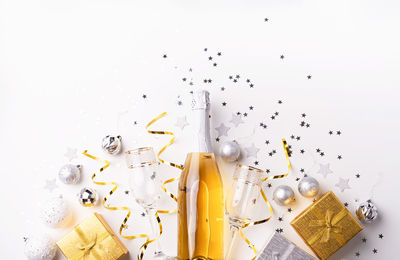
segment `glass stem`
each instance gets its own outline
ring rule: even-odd
[[[151,226],[152,233],[150,239],[156,239],[156,241],[154,241],[156,248],[156,254],[159,254],[161,251],[162,253],[161,244],[158,238],[157,227],[158,222],[157,222],[155,214],[156,212],[157,211],[153,208],[148,207],[148,208],[145,209],[148,216],[149,221]]]
[[[239,230],[239,228],[235,226],[232,226],[230,227],[231,231],[231,239],[227,254],[226,255],[225,259],[230,260],[231,258],[232,250],[234,247],[234,243],[235,245],[238,236]]]

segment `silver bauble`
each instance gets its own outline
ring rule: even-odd
[[[240,154],[240,148],[237,142],[235,141],[226,141],[220,146],[220,150],[219,150],[221,158],[224,160],[228,162],[233,162],[237,160],[239,158]]]
[[[98,198],[97,191],[91,188],[86,187],[82,189],[81,190],[78,194],[78,199],[80,204],[85,207],[91,207],[97,204]]]
[[[307,176],[309,177],[305,177],[299,182],[298,186],[298,190],[301,195],[305,197],[315,197],[319,192],[319,183],[315,178],[311,177]]]
[[[378,216],[378,211],[375,205],[370,201],[367,201],[360,204],[356,211],[356,216],[357,214],[358,219],[365,223],[370,223],[374,221]]]
[[[67,164],[63,166],[62,166],[60,170],[59,171],[59,180],[66,184],[75,184],[79,182],[81,174],[80,171],[81,166],[79,165]]]
[[[24,238],[25,242],[25,246],[24,251],[26,257],[30,260],[53,260],[57,252],[57,247],[55,243],[48,235],[44,234],[39,234],[41,235],[28,236],[30,237]]]
[[[122,137],[120,136],[114,136],[108,135],[102,139],[102,150],[109,154],[114,155],[119,153],[121,149],[122,145]]]
[[[290,186],[284,185],[280,185],[274,190],[273,197],[274,201],[278,203],[280,205],[285,206],[283,205],[288,205],[295,201],[295,196],[294,192]]]
[[[43,202],[41,203],[40,208],[40,218],[42,222],[51,227],[60,227],[66,225],[72,218],[72,213],[67,203],[60,194],[56,196],[52,196],[48,198]]]

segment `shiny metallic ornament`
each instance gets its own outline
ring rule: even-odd
[[[285,206],[290,204],[295,201],[295,196],[294,192],[290,186],[284,185],[280,185],[274,190],[273,197],[274,201],[276,202],[280,205]]]
[[[308,198],[315,197],[319,192],[319,183],[315,178],[311,177],[307,176],[309,177],[305,177],[299,182],[298,186],[298,190],[301,195],[305,197],[310,197]]]
[[[226,141],[228,142],[224,142],[220,147],[220,155],[222,158],[224,160],[228,162],[233,162],[237,160],[239,158],[240,154],[240,148],[237,142],[235,141]]]
[[[378,211],[375,205],[369,200],[360,204],[356,211],[356,216],[357,214],[358,219],[365,223],[372,223],[378,216]]]
[[[102,139],[102,149],[109,154],[114,155],[119,153],[122,147],[122,137],[120,136],[112,136],[108,135]]]
[[[63,166],[62,166],[60,170],[59,171],[59,179],[65,184],[75,184],[79,182],[81,174],[80,170],[81,166],[79,165],[67,164]]]
[[[82,189],[81,190],[78,194],[78,199],[80,204],[85,207],[91,207],[97,204],[98,198],[97,191],[91,188],[86,187]]]
[[[24,238],[25,242],[25,246],[24,251],[26,257],[30,260],[51,260],[55,258],[57,252],[57,248],[56,244],[48,235],[44,234],[39,234],[37,235],[30,236]]]

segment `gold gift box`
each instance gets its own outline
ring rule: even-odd
[[[81,259],[90,260],[94,259],[111,260],[115,260],[128,253],[128,251],[119,239],[111,229],[100,214],[94,213],[80,224],[74,227],[74,229],[56,243],[66,258],[70,260],[76,260]]]
[[[326,193],[319,199],[297,216],[291,223],[292,226],[305,242],[320,259],[324,260],[328,258],[345,244],[359,232],[363,229],[362,227],[332,191]]]

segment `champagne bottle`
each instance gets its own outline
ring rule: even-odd
[[[192,105],[194,136],[195,150],[187,155],[183,171],[179,181],[178,202],[178,260],[199,259],[222,260],[224,253],[223,239],[224,235],[224,204],[222,180],[212,149],[210,140],[209,113],[210,109],[209,94],[206,90],[193,93]]]

